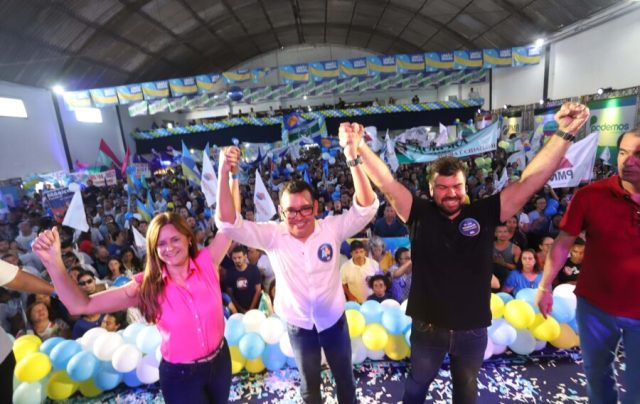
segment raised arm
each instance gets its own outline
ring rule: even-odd
[[[500,221],[505,221],[519,211],[534,193],[542,187],[556,170],[569,147],[572,143],[559,136],[552,136],[546,144],[526,167],[519,181],[512,183],[503,190],[500,197],[501,209]],[[565,103],[555,115],[555,119],[558,124],[559,130],[575,136],[578,131],[589,118],[589,109],[584,105],[573,103]]]
[[[17,268],[16,276],[3,287],[23,292],[41,294],[50,295],[53,293],[54,289],[52,285],[40,278]],[[1,265],[12,265],[3,261]]]
[[[577,237],[569,234],[561,230],[552,246],[546,259],[543,274],[535,299],[536,304],[545,318],[552,310],[553,300],[552,293],[552,283],[565,263],[570,250],[574,243]]]
[[[347,162],[356,162],[358,155],[358,148],[354,138],[362,139],[364,135],[364,127],[357,123],[350,124],[345,122],[340,124],[339,132],[340,144],[343,149]],[[374,203],[376,196],[373,190],[370,182],[360,164],[349,164],[351,176],[353,180],[356,200],[360,206],[367,207]]]
[[[362,159],[364,170],[367,176],[384,194],[387,199],[397,212],[399,218],[405,222],[407,221],[410,213],[412,202],[412,196],[409,190],[396,180],[387,166],[368,146],[364,140],[364,132],[359,130],[349,132],[341,130],[339,134],[340,138],[340,143],[345,147],[348,145],[355,145],[356,152]]]
[[[119,288],[113,288],[103,292],[88,296],[82,291],[68,274],[62,261],[60,250],[60,239],[57,228],[42,232],[33,243],[33,250],[42,261],[53,281],[56,290],[63,303],[72,315],[116,312],[138,304],[138,284],[132,281]]]
[[[232,222],[235,221],[235,213],[240,212],[241,200],[240,202],[239,182],[237,177],[240,152],[238,148],[234,146],[223,149],[220,154],[218,184],[216,215],[221,214],[223,218],[230,215],[234,216]],[[208,247],[213,261],[214,267],[218,268],[231,244],[229,237],[221,232],[218,232]]]

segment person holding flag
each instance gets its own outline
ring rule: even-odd
[[[305,403],[322,403],[320,388],[321,382],[321,349],[323,349],[336,382],[338,401],[342,403],[356,403],[355,382],[351,360],[351,344],[344,309],[345,301],[339,268],[339,252],[342,241],[352,236],[364,228],[376,214],[379,204],[375,194],[361,167],[362,160],[357,153],[357,146],[341,142],[353,180],[355,192],[353,205],[346,214],[316,220],[318,205],[312,186],[303,181],[290,181],[280,190],[279,211],[282,222],[253,223],[242,219],[230,202],[230,189],[225,181],[218,181],[219,204],[215,219],[220,231],[239,243],[265,251],[272,265],[278,289],[274,306],[275,313],[286,322],[289,337],[301,379],[301,396]],[[231,146],[224,150],[221,164],[220,177],[227,176],[239,157],[239,148]],[[362,138],[364,131],[363,126],[356,123],[341,123],[339,133],[356,133]]]

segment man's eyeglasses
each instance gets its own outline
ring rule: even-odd
[[[89,279],[85,281],[79,281],[78,284],[79,286],[83,286],[93,283],[94,281],[93,279]]]
[[[313,212],[313,206],[311,205],[306,205],[308,206],[304,206],[299,209],[295,209],[289,208],[282,211],[285,217],[289,219],[291,219],[295,218],[299,215],[303,217],[307,217],[311,215]]]

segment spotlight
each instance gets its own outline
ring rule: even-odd
[[[57,84],[52,87],[53,92],[60,95],[64,93],[65,91],[64,87],[62,86],[63,85]]]
[[[513,105],[508,104],[504,104],[503,107],[503,109],[507,110],[513,107],[511,106]]]
[[[545,42],[543,38],[539,38],[534,42],[535,47],[540,48],[544,45]]]
[[[602,88],[598,88],[597,93],[599,95],[613,91],[612,87],[608,87],[604,88],[600,87]]]
[[[540,105],[544,105],[545,101],[544,99],[540,99],[539,102]]]
[[[304,95],[303,98],[305,100],[307,100],[308,97],[306,96],[308,95]]]

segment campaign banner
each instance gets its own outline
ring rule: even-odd
[[[91,99],[94,107],[101,108],[118,104],[118,96],[117,98],[116,88],[111,87],[109,88],[94,89],[90,90]]]
[[[327,137],[327,131],[325,119],[322,115],[313,115],[310,120],[303,118],[301,114],[294,112],[284,117],[282,128],[282,140],[283,144],[292,143],[302,138],[306,138],[311,139],[317,136],[323,137]]]
[[[169,97],[170,94],[168,81],[165,80],[161,81],[141,83],[142,90],[145,100],[155,100]]]
[[[338,95],[339,94],[347,92],[355,91],[359,88],[360,82],[369,79],[366,77],[350,77],[352,78],[340,79],[338,80],[335,91]]]
[[[357,59],[339,60],[339,77],[343,79],[348,78],[366,76],[369,74],[366,58],[355,58]]]
[[[182,96],[184,97],[174,98],[169,100],[168,107],[170,112],[174,112],[178,111],[183,110],[185,109],[188,101],[188,97],[186,96]]]
[[[206,105],[209,100],[209,94],[204,93],[206,94],[199,94],[188,96],[185,104],[185,108],[190,109],[195,109],[200,108]]]
[[[264,85],[270,82],[275,82],[277,79],[277,69],[270,67],[264,68],[257,68],[251,69],[252,83],[260,85]]]
[[[113,168],[109,170],[97,173],[90,173],[87,178],[92,180],[94,185],[99,187],[112,186],[117,185],[117,179],[116,172]],[[133,163],[134,165],[141,163]]]
[[[165,112],[169,112],[169,99],[165,98],[163,98],[158,100],[149,102],[148,106],[149,114],[153,115],[154,114]]]
[[[483,129],[475,133],[469,134],[465,137],[439,146],[425,147],[418,147],[408,143],[396,142],[395,147],[396,153],[398,160],[401,164],[408,164],[430,162],[435,160],[440,157],[445,156],[463,157],[487,152],[496,150],[497,146],[497,141],[499,133],[498,122],[494,123]]]
[[[198,75],[195,77],[196,81],[196,85],[198,89],[198,93],[202,94],[206,93],[210,93],[214,92],[221,87],[222,83],[221,82],[221,74],[205,74],[203,75]]]
[[[117,96],[120,104],[123,105],[129,104],[135,102],[142,101],[144,98],[141,85],[136,84],[134,85],[125,85],[116,87]]]
[[[555,171],[548,183],[552,188],[557,188],[574,187],[583,182],[587,182],[592,179],[598,141],[600,135],[599,132],[594,132],[583,139],[571,145],[562,160],[559,169]]]
[[[280,66],[279,70],[280,72],[280,77],[285,84],[300,82],[307,82],[309,79],[308,64],[296,64],[294,65],[288,65]]]
[[[274,85],[260,88],[256,88],[252,89],[248,97],[251,103],[255,103],[279,98],[282,92],[282,85]]]
[[[483,49],[483,68],[512,67],[513,60],[511,48],[504,48],[500,49]]]
[[[336,93],[338,87],[339,79],[328,79],[330,80],[325,80],[317,83],[311,90],[310,95],[314,96],[318,96],[329,95]]]
[[[636,123],[637,101],[637,96],[632,96],[613,98],[588,102],[587,105],[591,111],[591,115],[587,127],[587,133],[600,132],[597,154],[601,157],[606,147],[609,148],[609,152],[604,154],[607,158],[605,162],[611,166],[616,166],[617,146],[618,138],[627,131],[635,127]]]
[[[64,102],[66,106],[68,111],[73,111],[77,108],[88,108],[92,106],[91,102],[90,93],[89,91],[75,91],[73,92],[65,92],[62,97]]]
[[[314,82],[321,82],[338,78],[339,76],[339,69],[338,62],[334,60],[335,61],[326,61],[310,63],[309,66],[309,73],[311,77]]]
[[[242,69],[238,70],[225,72],[222,75],[226,83],[231,84],[243,83],[251,80],[252,78],[251,71],[248,69]]]
[[[541,53],[542,51],[540,47],[531,46],[527,47],[512,47],[512,67],[520,67],[530,65],[534,65],[540,63],[541,59]]]
[[[149,114],[148,107],[148,102],[146,101],[139,101],[141,102],[136,102],[129,105],[128,108],[128,112],[130,117],[140,116]]]
[[[436,72],[439,70],[449,70],[453,69],[454,60],[454,56],[453,52],[429,52],[425,54],[425,70],[428,72]]]
[[[403,54],[397,55],[396,60],[398,73],[416,73],[423,72],[425,68],[425,61],[424,54],[420,53],[421,54]]]
[[[56,222],[61,223],[70,204],[73,197],[74,193],[66,187],[57,189],[43,191],[43,203],[44,209],[50,213]]]
[[[537,152],[546,142],[548,138],[552,136],[558,129],[558,125],[554,118],[555,113],[559,110],[560,107],[553,107],[551,108],[534,111],[534,129],[530,144],[533,153]]]
[[[148,163],[132,163],[131,166],[135,167],[135,174],[136,178],[144,177],[145,178],[150,178],[151,176],[151,171]]]
[[[483,63],[482,58],[483,54],[481,50],[455,50],[454,53],[454,61],[453,68],[457,70],[461,70],[478,69],[482,68]]]
[[[380,76],[376,74],[376,76],[365,77],[359,78],[359,82],[358,84],[357,91],[363,92],[370,91],[376,91],[382,89],[381,84],[382,80]]]
[[[368,76],[388,75],[397,73],[396,64],[396,59],[395,55],[387,55],[383,56],[371,56],[367,57]]]
[[[173,97],[179,97],[184,95],[188,95],[197,94],[198,90],[195,77],[188,77],[184,78],[173,79],[169,80],[169,86]]]

